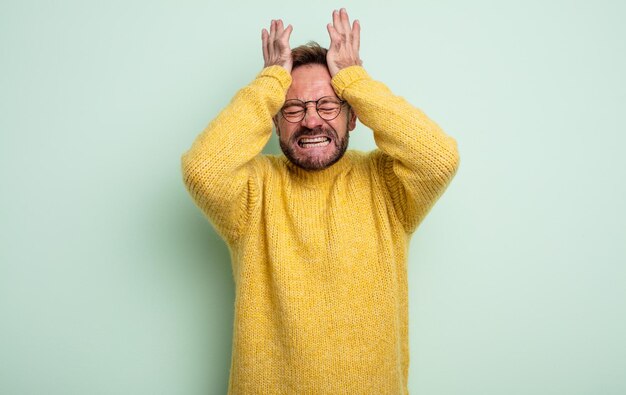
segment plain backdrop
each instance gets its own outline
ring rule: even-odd
[[[261,31],[275,17],[293,25],[292,45],[314,40],[328,46],[326,27],[333,9],[343,6],[362,23],[361,56],[369,73],[428,114],[458,141],[462,162],[456,178],[414,236],[410,252],[410,391],[422,395],[581,394],[617,395],[626,393],[626,209],[626,168],[624,161],[626,98],[626,3],[619,1],[351,1],[284,1],[244,2],[116,0],[84,1],[9,0],[0,2],[0,393],[8,395],[55,394],[225,394],[230,364],[234,290],[227,248],[188,196],[181,179],[180,157],[197,135],[241,87],[250,82],[262,68]],[[370,131],[360,124],[350,140],[353,148],[368,150],[375,146]],[[279,152],[275,138],[266,151]]]

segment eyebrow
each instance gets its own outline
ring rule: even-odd
[[[285,101],[294,100],[298,100],[304,102],[314,102],[320,99],[325,97],[329,97],[334,98],[341,101],[341,99],[335,94],[331,95],[325,95],[321,96],[316,99],[307,100],[302,98],[286,98]]]

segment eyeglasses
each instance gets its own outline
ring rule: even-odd
[[[323,120],[330,121],[336,118],[340,113],[342,107],[346,102],[332,96],[325,96],[317,100],[303,101],[296,99],[287,100],[280,111],[285,120],[292,123],[297,123],[303,120],[307,111],[307,107],[308,103],[315,103],[315,108],[317,113]]]

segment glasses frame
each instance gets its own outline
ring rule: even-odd
[[[296,121],[290,120],[285,117],[284,113],[285,105],[280,109],[280,113],[282,117],[286,121],[290,123],[299,123],[303,121],[306,116],[308,111],[308,103],[315,103],[315,108],[316,112],[320,118],[326,121],[331,121],[337,118],[341,113],[343,107],[347,102],[338,98],[334,96],[324,96],[316,100],[303,101],[298,99],[290,99],[286,101],[289,102],[296,101],[302,103],[304,110],[300,119]],[[322,116],[319,112],[319,102],[324,99],[328,99],[337,100],[339,103],[339,110],[335,116],[328,119]]]

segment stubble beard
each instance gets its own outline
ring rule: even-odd
[[[312,171],[317,171],[325,169],[331,166],[340,160],[344,155],[347,149],[349,140],[349,133],[346,133],[343,138],[339,139],[338,134],[331,128],[326,129],[322,128],[311,129],[305,128],[301,128],[291,136],[290,140],[286,142],[279,138],[279,142],[281,149],[290,162],[299,167],[305,170]],[[334,145],[334,151],[329,157],[316,157],[298,155],[293,147],[297,146],[299,138],[308,135],[327,135],[331,140],[330,144]]]

